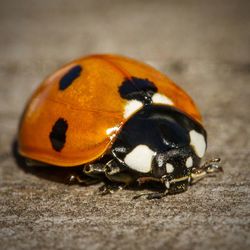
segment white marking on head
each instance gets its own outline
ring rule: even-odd
[[[125,107],[124,114],[124,118],[127,118],[140,109],[143,105],[143,103],[137,100],[130,100],[132,101],[128,101]]]
[[[193,160],[191,156],[187,158],[186,163],[185,163],[187,168],[189,168],[193,166]]]
[[[152,102],[158,104],[163,104],[172,105],[174,104],[173,101],[164,95],[159,93],[155,93],[152,97]]]
[[[151,169],[152,159],[155,154],[155,152],[151,150],[148,146],[144,145],[139,145],[133,149],[129,154],[127,154],[124,160],[124,161],[130,168],[139,172],[146,173],[150,171]]]
[[[199,133],[194,130],[192,130],[189,132],[190,138],[190,146],[191,144],[193,148],[198,157],[202,158],[204,156],[206,149],[206,144],[205,139],[203,135]]]
[[[174,168],[172,164],[168,163],[166,163],[166,172],[168,173],[172,173],[174,170]]]

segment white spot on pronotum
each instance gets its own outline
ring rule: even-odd
[[[130,168],[139,172],[146,173],[150,171],[151,169],[152,159],[155,154],[155,152],[151,150],[148,146],[144,145],[139,145],[133,149],[129,154],[127,154],[124,160],[124,161]]]
[[[152,102],[158,104],[163,104],[172,105],[174,104],[173,101],[164,95],[163,94],[155,93],[152,97]]]
[[[189,168],[193,166],[193,160],[191,156],[187,158],[186,163],[186,167]]]
[[[124,118],[127,118],[140,109],[143,105],[143,103],[137,100],[130,100],[132,101],[128,101],[125,107],[124,114]]]
[[[190,138],[190,144],[194,149],[194,150],[198,157],[202,158],[204,156],[206,148],[206,144],[205,139],[203,135],[199,133],[194,130],[192,130],[189,132]]]
[[[168,163],[166,163],[166,169],[167,173],[172,173],[174,170],[174,168],[172,164]]]

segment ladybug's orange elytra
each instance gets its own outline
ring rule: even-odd
[[[117,134],[128,119],[130,112],[130,107],[140,105],[135,101],[129,107],[127,99],[122,98],[120,91],[125,81],[138,81],[142,79],[154,84],[159,94],[155,96],[155,100],[160,102],[169,101],[169,103],[195,120],[201,123],[201,117],[199,111],[190,97],[179,87],[164,75],[150,66],[137,61],[120,56],[114,55],[92,55],[74,61],[61,68],[45,80],[33,95],[27,105],[20,124],[18,139],[19,151],[21,155],[39,161],[58,166],[76,166],[93,161],[104,155],[109,148]]]

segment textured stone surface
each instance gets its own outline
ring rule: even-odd
[[[183,249],[250,249],[250,206],[249,202],[250,148],[250,118],[249,114],[250,98],[250,59],[250,21],[248,1],[120,1],[64,1],[0,1],[0,52],[1,56],[0,67],[0,249]],[[62,170],[24,168],[17,163],[11,153],[11,146],[16,134],[18,121],[26,100],[42,79],[62,64],[79,56],[99,52],[105,53],[109,52],[127,55],[149,63],[166,73],[193,96],[200,107],[209,136],[209,147],[206,157],[219,156],[223,159],[224,174],[205,179],[182,194],[151,201],[143,199],[131,201],[132,197],[140,191],[132,190],[121,191],[111,196],[100,197],[95,194],[96,186],[84,187],[66,184],[67,174]]]

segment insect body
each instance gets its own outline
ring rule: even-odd
[[[33,95],[26,108],[20,124],[18,139],[20,154],[29,159],[45,163],[64,167],[83,166],[83,173],[93,178],[105,177],[114,183],[122,183],[126,185],[136,182],[142,183],[151,181],[156,182],[165,187],[165,192],[151,195],[152,198],[157,198],[169,193],[181,192],[187,189],[188,185],[209,173],[219,170],[216,160],[200,167],[200,162],[205,153],[207,145],[207,139],[206,132],[201,123],[200,113],[191,98],[180,88],[164,75],[149,66],[128,58],[112,55],[94,55],[76,60],[63,67],[45,80]]]

